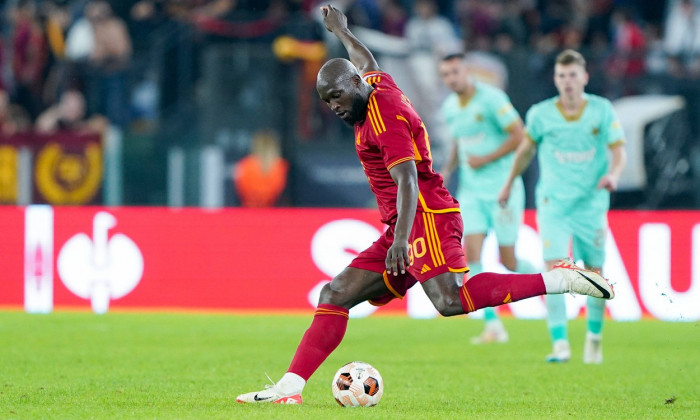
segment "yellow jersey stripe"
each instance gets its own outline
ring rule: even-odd
[[[374,120],[372,109],[372,105],[370,104],[368,107],[368,112],[367,114],[373,129],[375,135],[379,135],[376,123]]]
[[[422,161],[422,157],[419,152],[417,145],[415,141],[413,141],[414,155],[415,161],[418,162]]]
[[[469,267],[458,268],[456,269],[449,267],[448,266],[448,271],[456,273],[463,273],[467,271],[469,271]]]
[[[374,105],[375,110],[378,123],[378,128],[380,128],[380,132],[382,132],[386,131],[386,128],[383,122],[376,98],[373,94],[371,98],[371,100]]]
[[[441,248],[441,244],[438,232],[436,228],[435,220],[435,216],[434,214],[430,214],[429,216],[431,220],[436,240],[437,248],[438,254],[439,252],[439,257],[442,262],[443,266],[446,263],[444,255]]]
[[[435,210],[429,208],[426,204],[421,192],[419,190],[419,200],[421,204],[421,206],[424,212],[429,213],[434,213],[436,214],[460,212],[460,208],[450,208]]]
[[[371,71],[364,73],[362,76],[363,78],[367,78],[368,75],[376,74],[380,74],[383,72],[379,71]]]
[[[339,311],[326,309],[322,308],[320,308],[316,310],[315,315],[332,315],[341,316],[347,318],[349,317],[347,313]]]
[[[467,308],[469,312],[474,312],[475,308],[469,295],[466,289],[466,284],[461,287],[462,296],[463,295],[467,304]]]
[[[414,157],[407,157],[399,159],[398,159],[387,166],[387,170],[389,170],[395,166],[401,163],[403,163],[407,161],[411,161],[414,160]]]
[[[400,115],[396,115],[396,117],[397,119],[405,122],[406,124],[410,126],[410,125],[407,119],[404,117]]]
[[[372,101],[374,98],[373,95],[371,99],[370,100],[371,105],[372,103],[371,109],[370,107],[374,119],[374,123],[376,128],[377,133],[380,134],[387,130],[383,130],[382,128],[383,122],[380,122],[381,118],[376,100]]]
[[[612,143],[607,146],[611,149],[617,147],[626,143],[626,139],[622,138],[623,139],[619,139]]]
[[[434,267],[438,267],[439,265],[435,258],[434,247],[431,236],[429,227],[429,223],[426,212],[422,214],[426,235],[426,240],[428,247],[428,251],[432,260]]]
[[[389,291],[396,297],[400,299],[402,299],[404,295],[399,294],[393,287],[389,281],[387,271],[383,271],[383,276],[384,282]]]
[[[508,103],[508,104],[503,105],[497,112],[498,115],[502,115],[508,112],[513,108],[512,104]]]
[[[425,213],[425,217],[427,221],[426,226],[426,235],[429,239],[429,241],[432,245],[431,249],[431,253],[435,262],[435,267],[441,266],[443,263],[440,258],[438,245],[437,241],[435,228],[431,218],[431,214]]]
[[[444,254],[442,253],[440,239],[436,227],[434,218],[434,214],[430,213],[432,214],[428,214],[428,219],[431,225],[431,229],[432,233],[434,239],[433,240],[435,244],[436,256],[437,261],[441,265],[445,264]]]

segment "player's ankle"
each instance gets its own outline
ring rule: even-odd
[[[286,395],[290,395],[301,394],[306,383],[306,381],[300,376],[296,374],[291,372],[286,372],[283,376],[275,385],[278,390],[279,391]]]
[[[568,292],[569,288],[565,278],[563,274],[557,270],[553,270],[546,272],[542,273],[542,278],[545,286],[546,294],[559,294]]]

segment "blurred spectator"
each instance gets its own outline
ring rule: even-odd
[[[445,17],[438,14],[437,6],[435,0],[416,0],[413,9],[413,14],[406,23],[405,37],[409,45],[410,54],[407,62],[414,89],[410,96],[416,100],[412,103],[428,127],[434,127],[433,132],[438,132],[443,126],[438,110],[443,98],[445,89],[438,74],[438,63],[447,54],[463,51],[462,43],[452,23]],[[441,165],[446,145],[433,143],[433,157],[436,165]],[[438,135],[435,138],[446,138],[446,136]],[[409,90],[411,85],[406,85]]]
[[[85,99],[82,93],[77,90],[67,90],[62,94],[58,103],[45,110],[39,117],[36,122],[36,131],[42,133],[48,133],[61,130],[82,131],[91,131],[100,133],[104,133],[109,124],[105,118],[100,116],[87,117]]]
[[[115,125],[124,127],[128,121],[128,101],[126,91],[126,76],[125,72],[130,62],[132,52],[130,36],[123,20],[113,15],[111,8],[106,1],[94,1],[86,5],[86,14],[93,27],[94,39],[94,48],[90,57],[89,98],[92,110],[103,114]]]
[[[378,2],[374,0],[351,0],[344,3],[348,3],[346,7],[346,15],[348,19],[348,23],[351,25],[361,26],[372,29],[379,30],[382,23],[382,17],[381,6],[377,4]]]
[[[92,54],[94,49],[94,32],[91,24],[87,16],[83,15],[72,23],[69,28],[66,35],[66,49],[65,53],[67,58],[73,62],[79,64],[86,63]]]
[[[619,77],[623,78],[640,76],[644,70],[644,59],[646,43],[645,35],[641,27],[635,20],[633,16],[633,10],[629,7],[624,7],[613,12],[613,57],[609,70],[614,77]]]
[[[647,72],[653,75],[661,75],[667,72],[667,67],[666,57],[661,31],[658,25],[648,24],[645,29],[645,36],[647,40],[647,51],[645,63],[645,67]]]
[[[459,52],[462,50],[462,45],[451,22],[446,17],[437,14],[437,6],[434,0],[416,0],[414,4],[414,13],[409,19],[406,25],[405,32],[405,36],[411,46],[411,49],[416,52],[428,52],[438,59],[450,53]]]
[[[114,15],[108,2],[101,0],[87,2],[84,11],[84,18],[75,22],[68,32],[67,41],[67,54],[74,62],[76,75],[84,82],[89,110],[103,114],[115,125],[123,127],[128,123],[128,102],[126,88],[126,71],[130,63],[132,51],[131,40],[126,25],[122,19]]]
[[[288,167],[288,163],[281,155],[280,143],[276,133],[268,130],[256,132],[252,139],[251,153],[239,161],[234,168],[234,185],[239,199],[242,205],[248,207],[267,207],[274,206],[286,186]]]
[[[381,31],[389,35],[398,36],[403,36],[408,19],[408,13],[399,0],[380,0],[379,4],[381,9]]]
[[[669,73],[676,77],[684,77],[695,78],[700,77],[700,10],[693,0],[673,0],[665,25],[665,32],[664,39],[665,49],[669,57]]]
[[[37,18],[35,1],[31,0],[20,0],[12,12],[12,21],[14,28],[12,35],[12,73],[14,82],[13,101],[28,111],[33,118],[38,115],[42,108],[42,91],[44,83],[44,74],[48,61],[48,48],[43,29]]]
[[[49,52],[49,62],[42,97],[43,104],[51,104],[57,101],[59,93],[65,89],[65,83],[67,82],[66,51],[66,32],[71,22],[71,18],[65,5],[59,5],[53,1],[43,1],[41,5],[39,13],[40,19],[45,30]]]
[[[4,91],[0,89],[0,137],[8,137],[20,132],[31,130],[31,120],[29,115],[21,106],[11,103],[9,95]]]

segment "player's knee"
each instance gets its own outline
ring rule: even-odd
[[[436,309],[441,316],[448,317],[465,313],[464,312],[460,300],[458,296],[446,295],[442,295],[433,300],[433,303]]]
[[[321,292],[319,298],[319,304],[328,304],[348,308],[352,307],[352,302],[348,294],[344,288],[339,286],[333,282],[330,282],[322,287]]]

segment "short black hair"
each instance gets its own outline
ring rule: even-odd
[[[455,59],[464,60],[466,57],[464,53],[460,52],[458,53],[451,53],[443,57],[441,61],[446,62],[444,61],[449,61]]]

